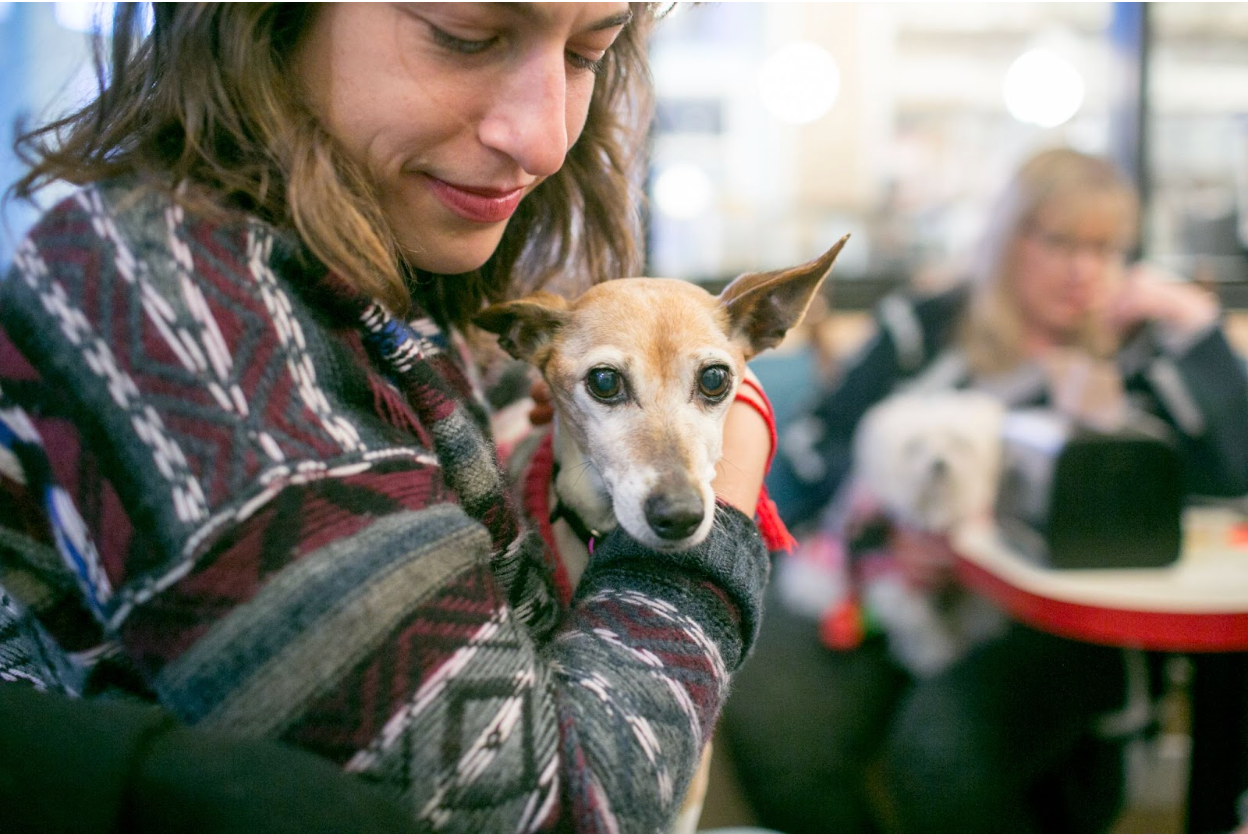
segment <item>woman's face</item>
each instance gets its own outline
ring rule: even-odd
[[[558,171],[585,124],[595,80],[595,68],[629,19],[627,3],[331,3],[319,8],[295,55],[295,71],[309,105],[352,160],[367,171],[378,190],[382,206],[410,262],[418,268],[448,275],[479,268],[493,253],[520,201],[546,178]]]
[[[1025,326],[1032,336],[1047,342],[1064,343],[1091,318],[1101,313],[1121,275],[1126,231],[1121,204],[1109,196],[1082,196],[1041,206],[1031,221],[1022,228],[1016,241],[1012,274],[1016,296]]]

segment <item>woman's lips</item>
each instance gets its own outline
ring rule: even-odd
[[[502,222],[511,217],[525,193],[524,187],[507,190],[469,188],[452,184],[432,176],[426,175],[433,193],[447,208],[460,217],[473,222],[488,224]]]

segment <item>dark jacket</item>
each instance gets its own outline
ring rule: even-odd
[[[769,486],[778,503],[784,520],[796,529],[814,520],[842,483],[851,465],[852,439],[859,420],[870,407],[907,382],[928,371],[954,342],[969,300],[968,288],[960,286],[935,295],[897,293],[884,298],[875,312],[875,333],[847,364],[835,387],[823,393],[783,432]],[[1248,495],[1248,376],[1243,358],[1234,351],[1221,327],[1213,327],[1177,353],[1170,352],[1154,327],[1143,327],[1122,349],[1116,359],[1131,405],[1162,420],[1171,429],[1185,463],[1187,492],[1218,497]],[[1046,385],[1022,386],[1007,403],[1011,407],[1045,406],[1050,399]],[[970,384],[967,374],[955,374],[947,380],[952,388]]]

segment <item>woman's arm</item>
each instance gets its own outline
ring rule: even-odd
[[[550,604],[548,568],[537,536],[519,537],[497,551],[486,528],[458,504],[443,475],[451,459],[434,457],[382,378],[365,371],[351,342],[304,306],[256,227],[160,226],[141,246],[90,237],[130,229],[129,222],[97,223],[75,202],[40,230],[4,289],[0,323],[13,338],[0,359],[0,388],[28,413],[45,464],[24,467],[23,478],[65,490],[55,507],[74,513],[54,520],[38,498],[30,505],[88,556],[80,565],[61,546],[63,588],[129,677],[116,681],[153,697],[185,723],[237,736],[275,740],[303,748],[385,784],[421,826],[470,832],[547,826],[556,817],[629,831],[660,829],[675,812],[727,687],[757,628],[768,557],[751,520],[727,506],[704,546],[676,557],[644,551],[620,532],[603,541],[582,584],[584,591],[555,632],[529,627]],[[444,446],[484,460],[467,416],[442,426]],[[157,269],[187,269],[197,290],[194,306],[184,307],[188,284],[160,279]],[[49,629],[62,638],[85,636],[60,620]],[[145,255],[138,270],[120,272],[136,251]],[[70,335],[50,314],[73,313]],[[130,341],[124,327],[137,324],[146,341]],[[176,234],[187,246],[175,256],[166,242]],[[66,302],[50,311],[39,299],[55,295]]]
[[[204,834],[286,831],[333,834],[395,834],[419,830],[391,795],[346,774],[323,759],[273,741],[241,739],[182,726],[172,715],[157,706],[127,699],[81,700],[36,690],[17,683],[0,683],[0,806],[5,807],[6,827],[32,834],[66,831],[95,834],[183,831]]]
[[[1138,266],[1132,269],[1108,308],[1111,323],[1124,333],[1132,333],[1145,324],[1152,352],[1127,384],[1130,389],[1146,395],[1150,408],[1160,414],[1175,431],[1186,466],[1189,491],[1198,495],[1237,496],[1248,494],[1248,375],[1243,357],[1233,348],[1219,322],[1220,306],[1214,295],[1148,266]]]
[[[1145,382],[1160,410],[1176,431],[1187,474],[1189,492],[1199,495],[1234,497],[1248,495],[1248,379],[1243,358],[1230,343],[1221,327],[1213,327],[1201,338],[1176,357],[1162,351],[1145,372]]]
[[[743,384],[737,398],[729,407],[723,431],[723,453],[713,485],[717,497],[749,516],[754,517],[767,469],[775,451],[773,447],[773,431],[763,413],[770,410],[770,404],[750,386],[757,386],[757,391],[762,392],[761,384],[753,374],[747,370],[749,385]]]

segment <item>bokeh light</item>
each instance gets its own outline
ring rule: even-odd
[[[671,218],[681,220],[693,219],[703,214],[710,208],[714,190],[710,176],[703,168],[689,162],[680,162],[664,166],[656,176],[653,187],[653,197],[657,211]]]
[[[788,124],[803,125],[816,121],[831,110],[839,94],[840,73],[834,57],[824,48],[811,42],[799,41],[788,44],[769,57],[762,66],[759,77],[759,89],[764,105],[770,113]]]
[[[1056,127],[1071,119],[1078,111],[1084,101],[1085,87],[1082,76],[1071,63],[1059,55],[1048,50],[1036,48],[1026,51],[1015,60],[1007,72],[1003,84],[1003,94],[1008,112],[1018,121],[1046,128]]]

